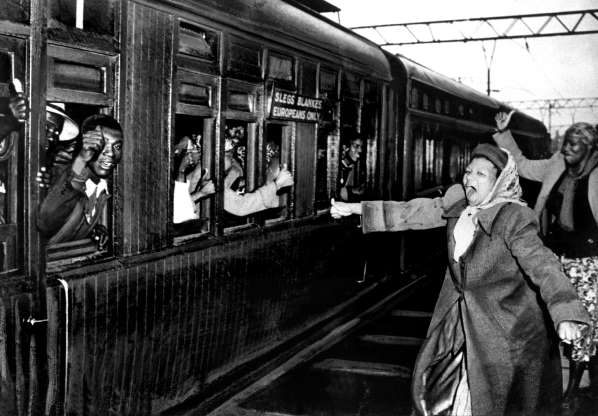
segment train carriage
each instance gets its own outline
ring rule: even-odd
[[[194,407],[200,414],[315,339],[381,293],[419,260],[414,241],[395,245],[396,236],[364,239],[356,223],[331,220],[327,212],[330,197],[337,196],[342,142],[359,135],[365,148],[356,165],[356,179],[365,189],[363,198],[401,198],[433,194],[459,176],[477,134],[489,131],[498,103],[401,57],[393,57],[371,43],[294,1],[88,0],[9,0],[0,13],[0,105],[6,107],[13,79],[22,79],[31,110],[26,124],[5,139],[0,149],[1,211],[0,242],[0,414],[177,414]],[[47,193],[34,179],[42,166],[56,177],[63,169],[54,159],[57,149],[78,149],[80,138],[65,143],[47,138],[45,111],[47,104],[59,105],[77,125],[92,114],[112,115],[123,125],[123,158],[106,183],[110,198],[99,219],[109,238],[104,247],[91,237],[53,243],[41,235],[37,226],[39,208]],[[266,183],[272,157],[293,171],[294,187],[279,195],[279,207],[247,215],[233,215],[225,208],[226,152],[233,152],[245,185],[238,193],[250,193]],[[198,202],[195,216],[180,222],[175,215],[175,191],[181,148],[195,153],[205,175],[215,183],[216,192]],[[529,155],[540,146],[530,142],[546,134],[541,125],[522,116],[521,129],[529,134],[520,140]],[[401,260],[383,254],[401,249]]]

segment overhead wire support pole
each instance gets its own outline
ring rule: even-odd
[[[587,9],[583,10],[519,15],[500,16],[464,19],[458,19],[372,25],[352,27],[351,29],[362,34],[367,30],[374,30],[379,33],[382,38],[388,38],[391,31],[386,29],[403,29],[411,35],[413,39],[407,39],[395,41],[386,41],[379,46],[391,46],[438,43],[479,41],[542,37],[590,34],[598,33],[598,9]],[[448,25],[455,29],[461,35],[453,36],[442,36],[437,32]],[[425,39],[414,33],[413,29],[427,26],[430,37]],[[484,26],[490,28],[494,34],[476,35],[479,29]],[[472,31],[462,30],[476,22],[481,23]],[[507,25],[504,31],[497,30],[495,26],[501,22]],[[538,29],[533,29],[538,20],[543,18],[545,19]],[[568,25],[563,18],[567,16],[576,20]],[[384,29],[386,35],[382,36],[380,29]],[[515,30],[518,26],[521,30]]]

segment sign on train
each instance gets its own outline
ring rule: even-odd
[[[318,98],[304,96],[291,92],[274,88],[272,93],[270,118],[307,122],[317,122],[320,116],[323,100]]]

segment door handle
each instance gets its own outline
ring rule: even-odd
[[[29,325],[33,326],[40,323],[45,323],[49,320],[47,319],[43,319],[39,320],[34,318],[31,316],[27,317],[29,318],[23,320],[23,323],[29,324]]]

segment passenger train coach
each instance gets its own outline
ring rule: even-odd
[[[364,139],[364,150],[357,164],[356,182],[364,187],[364,199],[436,196],[451,183],[459,180],[474,144],[488,139],[500,103],[401,56],[390,55],[368,41],[294,1],[204,0],[7,0],[0,9],[0,93],[4,112],[14,78],[22,80],[30,109],[28,121],[0,144],[0,402],[0,414],[175,414],[192,407],[204,413],[238,389],[318,337],[386,283],[399,281],[432,255],[442,239],[431,233],[363,237],[355,222],[332,220],[327,211],[331,197],[337,196],[342,142],[358,136]],[[60,104],[76,124],[92,114],[111,114],[123,125],[123,158],[109,181],[110,200],[100,219],[110,238],[103,248],[93,238],[51,244],[41,236],[36,225],[38,210],[47,193],[34,179],[42,167],[53,169],[52,142],[46,138],[46,103]],[[279,196],[281,207],[242,217],[224,212],[224,156],[229,135],[235,137],[247,193],[266,182],[270,149],[293,172],[294,187]],[[180,223],[173,220],[176,148],[183,137],[189,137],[217,191],[198,203],[199,218]],[[543,124],[518,112],[513,121],[518,141],[528,157],[539,157],[549,149]]]

